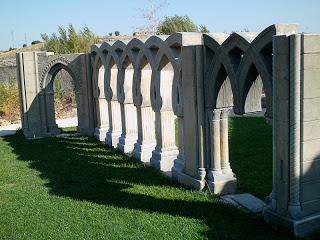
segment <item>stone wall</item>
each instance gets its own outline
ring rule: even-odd
[[[10,59],[0,60],[0,84],[3,84],[7,85],[10,83],[17,84],[17,72],[16,59],[14,58],[15,59]],[[67,93],[72,87],[72,80],[70,76],[66,71],[62,69],[58,74],[57,72],[57,79],[59,79],[61,83],[62,90]]]
[[[6,60],[0,60],[0,84],[2,84],[9,85],[7,84],[12,83],[16,84],[17,80],[17,75],[16,77],[17,72],[16,65],[16,60],[14,59],[8,59]]]
[[[260,33],[212,33],[208,34],[194,33],[176,33],[170,36],[152,36],[147,39],[134,38],[128,42],[122,41],[93,45],[90,54],[76,54],[56,56],[51,53],[38,53],[18,55],[22,111],[24,115],[23,128],[25,135],[30,138],[35,137],[54,136],[58,134],[53,109],[53,83],[59,70],[64,69],[73,77],[78,101],[79,133],[92,135],[110,147],[118,148],[122,152],[132,154],[134,158],[170,175],[183,185],[201,190],[207,188],[215,194],[235,193],[237,180],[229,162],[228,125],[228,118],[231,108],[237,114],[241,115],[250,112],[261,111],[261,95],[265,93],[266,117],[273,125],[273,189],[267,199],[264,214],[266,220],[272,223],[290,228],[296,235],[303,236],[309,234],[320,227],[319,181],[318,162],[320,154],[318,140],[320,127],[318,106],[319,90],[319,36],[302,35],[297,33],[299,27],[294,24],[280,24],[270,26]],[[176,146],[175,121],[178,121],[178,146]]]

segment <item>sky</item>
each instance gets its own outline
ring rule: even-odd
[[[0,3],[0,50],[7,50],[11,47],[20,47],[25,43],[29,44],[35,40],[41,40],[40,33],[46,33],[50,34],[57,31],[58,26],[66,26],[73,24],[78,29],[86,25],[96,34],[100,36],[104,36],[111,32],[118,31],[122,34],[128,34],[130,35],[140,27],[144,26],[143,9],[147,9],[149,5],[149,0],[72,0],[2,0]],[[272,24],[277,23],[299,23],[301,32],[316,33],[320,33],[320,0],[206,0],[167,0],[165,6],[161,9],[160,16],[187,15],[197,24],[203,24],[207,26],[211,32],[225,32],[240,31],[246,29],[257,32],[262,30]]]

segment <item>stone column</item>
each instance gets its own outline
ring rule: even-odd
[[[134,147],[134,143],[136,142],[137,138],[137,117],[136,108],[133,103],[126,103],[121,105],[122,133],[120,139],[119,137],[118,149],[123,152],[126,153],[130,153],[133,151]]]
[[[236,179],[234,175],[230,166],[229,159],[228,136],[228,113],[229,109],[214,109],[213,111],[208,113],[209,130],[210,142],[210,161],[210,170],[208,174],[208,182],[209,186],[213,193],[218,194],[225,194],[234,193],[236,188]]]
[[[291,83],[290,84],[290,109],[289,113],[290,119],[290,132],[289,137],[290,145],[289,152],[290,156],[289,169],[290,178],[289,187],[289,205],[288,207],[289,213],[293,219],[298,219],[301,213],[300,192],[300,160],[301,156],[300,149],[301,140],[300,135],[300,103],[301,105],[300,98],[300,76],[301,46],[301,35],[293,35],[290,40],[290,61],[291,65],[290,76]]]
[[[105,143],[109,146],[116,148],[119,142],[119,139],[121,135],[122,131],[121,112],[120,105],[117,100],[113,100],[109,102],[108,102],[109,122],[109,128],[106,137]]]
[[[233,178],[234,175],[230,166],[229,157],[229,150],[228,131],[228,121],[229,109],[222,109],[220,117],[220,137],[221,159],[221,167],[223,174],[231,174]]]
[[[133,156],[137,159],[141,160],[140,161],[149,163],[152,156],[152,152],[154,149],[156,145],[155,130],[155,114],[153,111],[151,106],[147,106],[143,107],[137,107],[138,133],[138,139],[134,146]]]
[[[183,172],[185,166],[184,151],[184,147],[183,130],[184,126],[183,125],[183,117],[179,117],[177,118],[178,122],[178,147],[179,153],[176,160],[174,161],[174,165],[172,171],[172,176],[177,179],[178,179],[178,174]]]
[[[108,103],[105,98],[97,98],[95,99],[96,105],[96,110],[97,126],[96,126],[94,134],[95,138],[96,138],[102,142],[106,141],[105,140],[108,129],[108,124],[109,120],[108,113]]]
[[[157,144],[154,151],[152,153],[152,157],[150,161],[150,165],[165,172],[168,172],[172,170],[174,160],[176,159],[179,152],[175,144],[175,116],[173,111],[159,111],[161,112],[156,112],[155,116],[155,120],[156,138]]]
[[[46,105],[46,111],[47,117],[46,115],[47,125],[47,133],[52,136],[54,136],[60,133],[60,129],[59,129],[57,124],[56,123],[55,115],[54,96],[53,86],[51,85],[54,83],[50,82],[48,88],[50,89],[46,90],[45,89]]]
[[[320,138],[320,122],[319,118],[320,114],[319,108],[320,96],[320,67],[319,63],[320,55],[320,35],[302,34],[295,34],[288,36],[276,36],[273,41],[274,49],[273,55],[274,67],[274,99],[275,107],[273,112],[274,116],[273,124],[274,132],[274,164],[273,191],[264,210],[264,217],[266,221],[275,225],[279,225],[284,228],[288,228],[297,236],[304,237],[320,230],[320,200],[319,183],[320,177],[318,169]]]
[[[221,111],[219,110],[214,110],[209,116],[210,135],[211,151],[211,156],[210,161],[211,159],[211,165],[210,172],[208,176],[210,180],[214,181],[216,176],[217,177],[221,175],[222,175],[221,166],[221,161],[220,132],[220,117]]]

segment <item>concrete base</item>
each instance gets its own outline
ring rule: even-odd
[[[105,140],[106,145],[110,146],[111,147],[117,148],[119,141],[120,135],[121,137],[121,132],[107,132]]]
[[[106,133],[107,135],[108,129],[106,128],[95,128],[94,135],[94,137],[100,141],[100,142],[104,142],[106,138]]]
[[[119,139],[119,144],[118,142],[117,147],[121,152],[126,153],[132,153],[134,149],[134,145],[136,141],[137,137],[138,136],[121,136]]]
[[[303,218],[298,220],[294,220],[284,216],[282,216],[278,214],[273,211],[268,207],[266,207],[263,214],[264,214],[264,219],[269,223],[277,227],[283,227],[288,229],[293,232],[294,235],[298,237],[306,237],[310,235],[315,232],[320,230],[320,213],[309,216]]]
[[[135,143],[134,145],[133,156],[134,158],[139,160],[145,163],[150,163],[150,160],[152,156],[152,151],[155,149],[156,143],[150,144],[144,144],[140,145],[139,143]]]
[[[236,192],[236,185],[237,181],[233,172],[232,171],[225,173],[221,172],[215,173],[217,172],[210,171],[208,175],[208,186],[210,190],[212,193],[221,195],[232,194]]]
[[[196,190],[200,190],[204,189],[205,185],[205,180],[200,180],[192,176],[190,176],[182,172],[173,171],[172,174],[174,178],[175,179],[184,186],[186,187],[190,187],[196,189]]]
[[[150,160],[150,165],[155,168],[161,170],[159,171],[167,172],[171,172],[172,170],[173,165],[174,161],[179,153],[178,149],[177,148],[173,148],[171,149],[167,149],[160,152],[158,150],[154,150],[152,153],[152,157]]]
[[[265,207],[265,203],[263,201],[256,197],[250,194],[246,193],[244,194],[226,195],[222,197],[222,200],[227,203],[231,204],[235,206],[245,210],[246,211],[254,213],[261,213]]]

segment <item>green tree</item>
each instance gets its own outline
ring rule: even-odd
[[[46,51],[50,51],[61,54],[72,53],[81,53],[81,52],[85,53],[90,51],[91,45],[97,43],[99,40],[97,36],[85,25],[78,33],[75,29],[71,23],[67,28],[59,26],[58,30],[58,34],[52,33],[50,37],[48,34],[40,34],[45,43],[43,49]]]
[[[169,16],[165,17],[163,21],[159,24],[158,29],[158,34],[165,34],[169,35],[174,33],[177,32],[207,32],[209,31],[206,26],[202,25],[198,26],[186,15],[187,16],[181,16],[175,15],[173,16]]]

